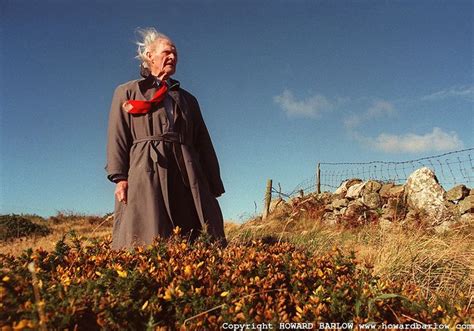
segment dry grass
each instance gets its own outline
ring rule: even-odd
[[[357,259],[368,265],[372,265],[376,274],[385,279],[401,281],[407,284],[415,284],[422,289],[422,295],[429,300],[436,298],[446,300],[454,304],[460,296],[467,296],[471,301],[471,308],[474,303],[474,230],[472,225],[459,227],[443,234],[439,234],[421,227],[409,227],[397,224],[385,228],[375,224],[370,224],[362,227],[351,229],[346,229],[342,227],[324,225],[317,221],[305,219],[301,220],[288,220],[274,219],[263,222],[259,219],[254,219],[228,233],[229,241],[236,242],[271,236],[279,240],[286,240],[305,247],[319,254],[326,252],[336,246],[346,252],[355,251]]]
[[[397,226],[387,230],[379,229],[359,233],[355,243],[355,248],[360,258],[374,266],[374,271],[385,278],[414,283],[422,289],[424,297],[429,298],[435,294],[454,299],[462,295],[466,295],[473,298],[474,294],[474,240],[472,228],[464,228],[453,230],[444,234],[438,234],[418,228],[407,229]]]
[[[31,219],[34,222],[46,225],[51,228],[52,233],[46,236],[33,236],[15,239],[7,242],[0,242],[0,254],[10,254],[16,256],[20,255],[23,251],[29,248],[35,249],[41,248],[47,251],[53,250],[56,243],[66,235],[72,231],[79,237],[95,238],[100,239],[111,235],[112,227],[112,220],[105,220],[96,216],[87,216],[83,215],[58,213],[58,215],[54,216],[47,220]],[[66,236],[66,243],[68,239]]]
[[[240,243],[259,238],[272,237],[272,240],[287,241],[300,245],[321,255],[336,246],[346,252],[355,251],[357,259],[368,265],[372,265],[376,274],[382,278],[415,284],[423,290],[423,297],[430,299],[442,297],[453,303],[461,296],[467,296],[474,306],[474,234],[472,225],[457,228],[441,235],[417,226],[409,227],[396,224],[386,228],[374,224],[352,229],[325,225],[310,219],[293,220],[280,218],[263,221],[258,217],[241,225],[225,221],[225,230],[229,243]],[[111,235],[112,220],[105,221],[89,216],[59,214],[54,221],[48,223],[53,232],[49,236],[24,238],[5,243],[0,243],[0,253],[18,255],[28,248],[42,248],[49,251],[54,249],[56,242],[72,230],[80,238],[104,238]]]
[[[74,232],[78,238],[99,239],[105,238],[111,236],[113,221],[111,218],[107,219],[95,216],[91,216],[69,213],[63,213],[61,212],[46,221],[40,218],[27,217],[35,223],[45,224],[51,228],[52,234],[45,236],[33,236],[21,238],[6,242],[0,242],[0,254],[10,254],[16,256],[20,255],[23,251],[29,248],[35,249],[41,248],[47,251],[52,251],[55,247],[56,243],[69,233]],[[225,233],[236,231],[240,225],[230,222],[224,222]],[[66,244],[70,238],[66,236]]]

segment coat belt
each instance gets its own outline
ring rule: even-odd
[[[133,140],[133,145],[134,145],[141,142],[150,141],[162,141],[174,143],[185,144],[179,133],[175,132],[167,132],[165,133],[151,136],[147,136]]]
[[[182,179],[186,187],[189,187],[189,180],[186,169],[181,149],[178,144],[185,144],[178,132],[167,132],[162,134],[150,136],[147,136],[133,140],[133,145],[141,142],[152,141],[162,141],[166,142],[173,143],[173,153],[175,157],[177,164],[181,174]],[[152,158],[156,163],[158,159],[157,156],[153,157],[152,155]],[[154,148],[153,146],[153,152],[157,152]]]

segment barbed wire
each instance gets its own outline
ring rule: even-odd
[[[445,156],[467,152],[471,152],[474,151],[474,148],[469,148],[461,150],[453,151],[452,151],[437,155],[424,157],[422,158],[412,160],[400,161],[380,161],[358,162],[320,162],[320,165],[365,165],[377,163],[384,164],[395,164],[410,163],[417,162],[430,159],[443,157]]]
[[[344,180],[355,178],[363,180],[377,180],[383,182],[392,182],[398,184],[403,184],[412,173],[419,168],[426,167],[434,171],[440,184],[446,189],[459,184],[470,184],[474,183],[474,147],[461,150],[453,151],[437,155],[424,157],[412,160],[400,161],[380,161],[358,162],[319,162],[320,170],[319,185],[322,191],[333,191],[339,187]],[[316,191],[318,185],[316,174],[301,181],[294,189],[288,192],[282,192],[281,187],[277,189],[272,186],[272,192],[277,194],[281,197],[290,198],[300,194],[301,191],[307,193]]]

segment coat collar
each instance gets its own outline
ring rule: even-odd
[[[186,108],[184,103],[183,98],[180,92],[180,82],[171,78],[169,78],[167,82],[169,87],[168,94],[175,102],[179,107],[183,113],[185,113],[187,108]]]
[[[170,78],[167,80],[169,88],[168,94],[175,102],[180,109],[183,117],[186,121],[188,107],[187,103],[185,99],[180,92],[180,81]],[[142,92],[152,88],[157,85],[156,77],[150,74],[142,79],[138,81],[139,87]]]
[[[178,88],[172,88],[168,91],[168,95],[173,99],[181,111],[183,118],[186,120],[187,111],[188,109],[186,101],[183,96],[180,92],[179,86],[178,84]]]
[[[152,76],[153,75],[148,75],[147,77],[138,80],[138,85],[140,92],[144,97],[148,90],[152,89],[156,89],[159,84],[159,81],[157,81],[156,77]],[[167,83],[169,87],[168,93],[175,101],[177,103],[181,106],[178,95],[180,94],[178,92],[180,88],[180,82],[171,78],[167,79]]]
[[[146,89],[152,88],[154,86],[159,84],[160,82],[161,81],[154,76],[150,74],[142,79],[139,80],[139,82],[140,86]],[[168,78],[166,82],[167,82],[168,85],[170,90],[172,90],[179,89],[180,85],[179,81],[172,78]]]

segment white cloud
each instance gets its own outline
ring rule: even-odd
[[[435,126],[431,132],[423,135],[419,135],[412,133],[401,135],[394,135],[383,133],[374,138],[370,137],[357,137],[360,141],[378,150],[390,153],[399,153],[406,152],[411,153],[428,152],[432,151],[437,152],[453,150],[458,149],[463,147],[463,143],[459,138],[456,132],[452,132],[448,133]]]
[[[372,106],[368,109],[367,114],[369,118],[373,118],[380,117],[386,115],[391,115],[395,113],[395,111],[394,106],[390,103],[386,101],[382,100],[379,100],[374,102]]]
[[[382,100],[378,100],[373,102],[372,106],[367,109],[368,110],[361,114],[353,114],[346,117],[343,121],[345,127],[351,129],[357,127],[366,122],[377,118],[386,117],[392,116],[397,113],[396,109],[390,102]]]
[[[421,100],[425,101],[429,101],[443,99],[447,98],[456,97],[464,98],[469,100],[474,101],[474,85],[469,86],[456,86],[452,87],[421,97]]]
[[[320,117],[321,113],[333,109],[334,107],[333,103],[324,96],[319,94],[300,100],[296,99],[291,91],[285,89],[280,95],[274,96],[274,102],[278,104],[288,116],[296,116],[301,117],[316,118]]]

